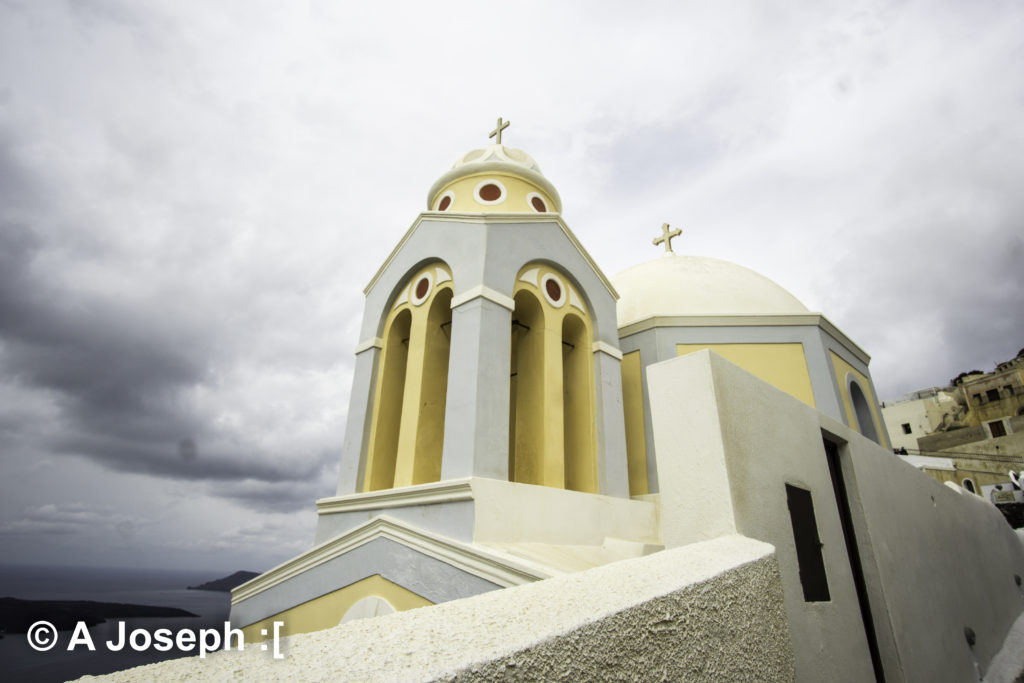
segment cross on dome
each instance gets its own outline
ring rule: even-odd
[[[497,118],[497,127],[490,133],[488,137],[492,138],[496,137],[496,144],[502,144],[502,131],[507,128],[511,123],[507,121],[503,122],[502,117]]]
[[[656,246],[663,243],[665,244],[666,253],[674,253],[671,244],[672,239],[681,235],[681,229],[677,229],[670,231],[668,223],[663,223],[662,228],[662,235],[653,239],[652,243]]]

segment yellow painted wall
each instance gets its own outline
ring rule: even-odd
[[[848,376],[855,378],[865,395],[880,442],[883,447],[889,447],[887,435],[879,412],[877,399],[874,394],[870,380],[834,352],[830,351],[836,379],[839,386],[849,427],[856,430],[858,423],[849,389],[849,383]]]
[[[273,622],[278,621],[284,622],[280,632],[283,636],[320,630],[337,626],[344,614],[357,602],[366,597],[375,596],[385,599],[399,612],[434,604],[424,598],[378,575],[374,575],[342,588],[301,604],[243,628],[246,642],[257,642],[265,639],[261,632],[265,628],[267,636],[273,635]]]
[[[754,375],[812,407],[815,407],[813,391],[802,343],[725,343],[723,344],[676,344],[677,355],[681,356],[705,349],[709,349]]]
[[[438,481],[441,471],[448,367],[452,315],[450,305],[453,289],[450,271],[438,261],[421,268],[406,281],[385,321],[382,352],[379,365],[363,491],[378,490]],[[432,281],[425,297],[415,296],[417,285],[425,276]]]
[[[446,192],[452,192],[452,201],[446,212],[512,212],[535,213],[535,209],[529,204],[528,195],[533,192],[541,196],[549,212],[556,211],[556,205],[548,194],[538,187],[517,176],[507,173],[488,172],[458,178],[447,185],[434,197],[431,206],[431,210],[439,210],[439,203]],[[505,199],[498,204],[482,204],[475,199],[475,187],[490,178],[499,181],[506,189]]]
[[[623,355],[621,366],[627,452],[627,458],[630,496],[649,494],[648,480],[642,382],[642,368],[640,351],[634,351]]]

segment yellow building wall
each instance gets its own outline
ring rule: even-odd
[[[454,212],[509,212],[536,213],[536,209],[530,205],[530,195],[535,194],[540,196],[547,208],[547,212],[554,212],[556,205],[548,194],[538,187],[515,175],[504,173],[487,172],[463,177],[453,181],[440,190],[434,198],[431,209],[439,211],[439,203],[446,193],[451,192],[452,201],[445,211]],[[475,199],[475,188],[486,180],[496,180],[505,187],[505,200],[495,204],[482,204]]]
[[[649,494],[648,479],[642,381],[642,368],[640,351],[634,351],[622,355],[621,368],[626,439],[630,496]]]
[[[258,642],[274,634],[273,621],[283,622],[280,632],[282,636],[315,631],[337,626],[344,615],[355,603],[366,597],[375,596],[385,599],[399,612],[434,604],[424,598],[378,575],[373,575],[350,585],[301,604],[243,628],[245,642]]]
[[[722,344],[676,344],[677,355],[681,356],[705,349],[711,350],[750,373],[809,405],[815,407],[813,391],[802,343],[724,343]]]
[[[870,380],[834,352],[830,351],[832,361],[849,426],[856,430],[858,423],[856,417],[852,399],[849,392],[849,381],[845,378],[849,375],[856,379],[862,390],[869,405],[876,432],[883,447],[889,447],[888,437],[879,412],[877,399],[874,394]]]

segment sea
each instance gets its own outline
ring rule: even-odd
[[[182,608],[198,617],[112,619],[88,629],[96,651],[89,651],[85,645],[78,645],[69,652],[67,648],[72,636],[72,631],[59,631],[57,645],[49,651],[39,653],[30,647],[26,634],[4,634],[0,641],[0,679],[44,683],[73,680],[85,675],[96,675],[179,657],[197,655],[196,651],[184,652],[174,649],[162,653],[152,647],[140,653],[126,647],[118,652],[109,651],[105,642],[118,640],[119,622],[123,621],[127,632],[142,628],[151,634],[163,627],[174,633],[186,628],[196,632],[205,628],[216,628],[222,635],[230,609],[230,593],[187,589],[191,586],[220,578],[232,572],[219,571],[15,566],[0,565],[0,597],[40,600],[84,600]]]

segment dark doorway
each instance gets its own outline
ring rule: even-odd
[[[885,678],[871,611],[850,508],[848,495],[843,475],[841,458],[838,445],[824,439],[824,446],[844,536],[848,556],[855,585],[862,618],[876,680],[883,683]]]

